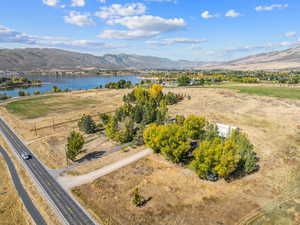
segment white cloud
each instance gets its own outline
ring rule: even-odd
[[[233,9],[229,10],[225,15],[226,17],[230,17],[235,18],[241,16],[241,14],[237,12]]]
[[[72,2],[71,6],[74,7],[81,7],[85,6],[85,0],[71,0]]]
[[[104,30],[98,37],[106,39],[110,39],[125,40],[131,40],[142,39],[151,37],[161,34],[157,31],[153,31],[135,30],[131,30],[133,31],[127,30]]]
[[[201,13],[201,17],[205,19],[215,18],[219,16],[216,14],[210,14],[210,12],[209,11],[205,11]]]
[[[71,40],[65,37],[40,36],[32,35],[27,34],[13,30],[5,26],[0,25],[0,43],[15,43],[27,45],[37,47],[55,47],[73,49],[77,49],[82,50],[99,48],[100,49],[109,49],[124,48],[129,47],[124,45],[114,45],[106,43],[102,41],[84,40]]]
[[[100,10],[102,11],[96,12],[96,14],[95,15],[99,17],[104,19],[113,18],[124,16],[128,16],[139,15],[144,14],[146,10],[146,6],[144,4],[140,3],[132,3],[128,4],[123,4],[125,5],[117,4],[112,4],[111,6],[107,7],[101,7]]]
[[[297,32],[287,32],[283,35],[286,37],[293,37],[297,35]]]
[[[104,3],[106,3],[106,0],[99,0],[99,2]]]
[[[43,3],[46,5],[54,7],[55,6],[58,4],[59,0],[43,0]]]
[[[257,11],[271,11],[275,9],[286,8],[290,5],[287,4],[273,4],[269,6],[258,6],[254,9]]]
[[[171,38],[154,41],[146,41],[147,44],[158,45],[164,45],[181,44],[197,44],[205,42],[207,42],[207,39],[197,39],[187,38],[178,37],[174,38]]]
[[[39,43],[44,41],[63,40],[68,40],[64,37],[44,36],[28,35],[28,34],[16,31],[7,27],[3,25],[0,25],[0,42],[5,43],[17,43],[33,45],[39,44]]]
[[[65,16],[64,19],[65,23],[67,23],[79,26],[90,26],[95,24],[93,20],[90,18],[90,14],[89,13],[85,13],[85,14],[75,11],[71,11],[68,16]]]
[[[160,34],[169,32],[181,29],[186,26],[185,20],[181,18],[165,19],[160,17],[148,15],[143,16],[125,17],[108,21],[108,25],[121,25],[129,29],[127,30],[106,30],[98,36],[102,38],[119,39],[124,39],[129,40],[138,39],[142,39],[156,36]]]
[[[108,24],[112,25],[116,25],[117,24],[122,25],[132,30],[145,30],[152,31],[167,32],[179,29],[185,26],[186,24],[184,20],[185,19],[180,18],[166,19],[161,17],[149,15],[145,15],[141,16],[126,17],[110,20],[108,22]]]

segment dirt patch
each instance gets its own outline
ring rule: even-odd
[[[117,225],[122,224],[126,225],[137,224],[149,225],[151,224],[160,225],[171,224],[190,225],[231,224],[238,219],[239,215],[231,214],[237,210],[242,214],[246,214],[249,209],[257,205],[244,197],[240,198],[235,202],[248,205],[239,210],[239,205],[230,203],[232,199],[240,195],[239,191],[230,190],[230,185],[223,182],[217,183],[211,183],[199,180],[194,174],[187,172],[181,168],[165,162],[161,164],[159,156],[152,156],[139,161],[116,172],[101,178],[90,184],[76,188],[72,191],[90,208],[97,213],[101,222],[105,221],[109,224]],[[144,207],[136,208],[132,203],[131,192],[138,187],[144,197],[149,200]],[[227,215],[226,219],[219,215]]]

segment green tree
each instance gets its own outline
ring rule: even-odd
[[[186,86],[190,84],[191,80],[187,75],[182,75],[184,76],[179,77],[177,80],[178,85],[181,86]]]
[[[253,151],[254,147],[249,140],[246,135],[238,131],[233,131],[230,137],[230,138],[238,147],[240,154],[241,158],[240,165],[239,165],[241,170],[247,174],[249,174],[258,170],[259,168],[258,163],[257,165],[258,159],[255,152]]]
[[[69,136],[67,140],[67,146],[66,144],[67,152],[67,158],[73,161],[74,161],[79,154],[80,154],[84,144],[84,139],[82,135],[81,134],[74,131],[72,131]]]
[[[87,134],[91,134],[96,132],[96,124],[95,122],[90,115],[83,115],[79,122],[78,121],[78,125],[79,129]]]
[[[144,139],[147,146],[151,148],[157,153],[161,152],[166,158],[176,163],[183,162],[187,156],[188,152],[191,148],[190,143],[188,140],[185,130],[181,127],[176,124],[171,124],[167,125],[151,125],[145,130],[144,135]]]
[[[128,143],[132,141],[134,137],[135,133],[134,121],[132,119],[128,118],[126,118],[124,122],[124,128],[118,131],[115,135],[114,140],[119,141],[121,143]]]
[[[237,169],[241,158],[238,146],[236,144],[233,140],[228,139],[223,143],[222,147],[222,151],[218,152],[217,153],[216,158],[217,156],[217,163],[213,171],[221,177],[227,177]]]
[[[104,113],[100,113],[99,116],[100,119],[104,125],[107,125],[110,120],[110,116],[108,114]]]
[[[199,117],[192,115],[190,116],[188,116],[185,120],[183,126],[189,138],[196,140],[200,139],[201,141],[204,137],[205,133],[205,128],[207,124],[207,122],[204,117]]]
[[[217,137],[210,141],[206,140],[202,142],[198,148],[193,152],[194,158],[191,165],[195,170],[199,177],[204,179],[208,179],[211,174],[215,174],[219,177],[227,177],[231,174],[238,169],[241,158],[238,145],[232,140],[228,139],[224,141],[221,138]]]
[[[145,127],[142,123],[137,129],[136,135],[134,137],[133,141],[135,145],[140,146],[144,145],[145,144],[143,135],[145,128]]]
[[[105,131],[107,136],[112,139],[115,139],[117,133],[119,128],[118,127],[118,122],[115,116],[112,116],[106,125],[106,127]]]
[[[205,141],[201,142],[200,146],[193,152],[194,159],[191,164],[192,166],[195,170],[198,176],[203,179],[208,179],[210,174],[215,174],[214,172],[214,168],[217,164],[218,162],[216,156],[219,155],[222,149],[222,142],[221,138],[214,138],[213,140],[209,141]]]
[[[42,93],[39,91],[34,91],[34,93],[32,94],[36,95],[40,95]]]

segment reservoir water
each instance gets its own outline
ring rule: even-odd
[[[32,94],[35,91],[39,91],[43,93],[51,90],[53,86],[56,86],[63,90],[67,88],[71,90],[81,90],[79,89],[85,90],[98,87],[100,84],[104,87],[106,83],[112,82],[116,82],[123,79],[123,80],[130,81],[134,84],[138,83],[140,80],[137,75],[119,76],[109,76],[89,75],[81,76],[75,75],[77,76],[65,75],[64,76],[52,75],[43,76],[37,75],[23,75],[31,80],[40,80],[44,83],[42,86],[10,89],[0,89],[0,93],[5,93],[9,96],[13,97],[18,96],[18,92],[21,90],[26,91]]]

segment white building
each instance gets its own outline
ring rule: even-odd
[[[232,132],[232,131],[240,129],[237,127],[228,125],[217,123],[216,126],[217,124],[217,128],[220,136],[226,138],[230,136]]]

